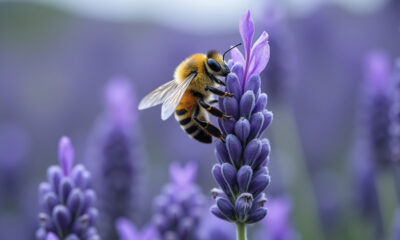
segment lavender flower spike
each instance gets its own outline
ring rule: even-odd
[[[162,194],[157,197],[155,201],[155,213],[153,217],[153,222],[156,227],[160,240],[199,240],[199,235],[198,228],[204,205],[204,198],[198,186],[194,183],[194,179],[197,172],[197,167],[194,163],[188,162],[185,167],[183,167],[176,163],[171,164],[170,171],[171,183],[167,184],[163,189]]]
[[[390,131],[391,135],[390,143],[391,149],[391,157],[393,162],[398,165],[400,164],[400,57],[395,62],[394,71],[392,76],[394,85],[393,90],[393,103],[390,110],[392,115],[390,115],[391,119]]]
[[[272,121],[272,113],[266,109],[267,95],[261,92],[261,80],[259,75],[268,63],[269,55],[268,34],[264,31],[252,47],[251,43],[254,32],[254,24],[248,11],[242,18],[239,26],[245,50],[245,58],[238,49],[232,49],[232,60],[228,64],[232,70],[226,80],[226,90],[235,94],[235,98],[219,98],[220,108],[228,114],[233,116],[232,120],[219,119],[219,125],[226,136],[226,143],[220,142],[216,144],[216,155],[219,163],[214,165],[212,173],[220,188],[211,190],[217,204],[211,207],[211,212],[218,217],[237,224],[238,239],[245,239],[245,224],[256,223],[266,216],[267,210],[264,206],[266,199],[264,192],[270,181],[267,165],[269,158],[270,148],[269,141],[261,136]]]
[[[156,231],[152,225],[146,226],[143,230],[139,231],[133,223],[129,220],[125,218],[121,218],[116,221],[116,228],[119,235],[119,239],[122,240],[155,240],[156,235]]]
[[[100,212],[99,220],[97,226],[103,239],[117,239],[117,234],[114,223],[118,218],[123,217],[133,220],[139,209],[138,193],[140,184],[138,183],[139,177],[139,170],[143,156],[143,150],[140,143],[140,128],[137,124],[137,112],[134,107],[135,99],[132,83],[124,77],[113,77],[106,86],[104,95],[105,109],[99,120],[95,126],[91,140],[91,144],[88,152],[87,161],[89,167],[93,172],[93,176],[95,180],[93,186],[98,194],[99,198],[98,205]]]
[[[94,206],[96,197],[94,191],[89,188],[91,174],[80,164],[73,167],[74,159],[74,150],[68,137],[62,137],[59,143],[59,158],[60,166],[50,166],[47,171],[48,182],[42,182],[39,186],[39,199],[40,209],[39,218],[40,226],[36,233],[36,239],[41,240],[55,240],[59,239],[74,240],[99,240],[100,238],[94,225],[98,212]]]
[[[368,131],[370,142],[370,146],[372,150],[373,158],[379,167],[388,167],[391,161],[390,146],[390,132],[389,134],[390,126],[390,111],[392,100],[389,93],[390,85],[390,61],[388,56],[383,52],[375,50],[368,55],[366,59],[366,71],[365,75],[366,85],[366,94],[365,98],[366,112],[365,116],[368,126]]]

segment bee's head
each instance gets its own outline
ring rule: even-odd
[[[207,52],[207,56],[206,65],[207,71],[213,75],[218,76],[226,76],[230,73],[230,69],[229,68],[223,59],[223,56],[218,52],[214,50]]]

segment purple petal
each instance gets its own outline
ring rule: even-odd
[[[46,240],[59,240],[59,238],[54,233],[50,232],[49,232],[46,237]]]
[[[93,207],[92,207],[88,209],[89,220],[89,224],[92,225],[94,225],[96,220],[98,217],[99,213],[97,209]]]
[[[229,156],[225,145],[222,141],[219,141],[216,143],[215,154],[220,164],[227,162],[230,162]]]
[[[249,224],[257,222],[264,218],[267,214],[267,209],[265,208],[259,208],[254,211],[250,213],[249,217],[247,219],[246,223]]]
[[[237,75],[233,73],[231,73],[227,76],[226,85],[227,83],[227,88],[228,92],[232,93],[234,94],[234,98],[238,101],[240,100],[241,92],[241,87],[239,79]]]
[[[84,195],[84,201],[83,212],[86,212],[90,207],[94,206],[94,205],[96,201],[96,193],[91,189],[87,189],[89,190],[85,190]]]
[[[116,224],[115,226],[118,233],[119,237],[120,240],[134,240],[138,239],[138,235],[137,230],[134,224],[129,220],[125,218],[119,218],[118,220],[117,218]]]
[[[233,48],[230,53],[231,53],[231,56],[234,63],[238,63],[242,65],[245,65],[245,60],[242,54],[238,48]]]
[[[240,20],[239,27],[239,31],[241,35],[242,38],[245,51],[245,54],[246,58],[249,58],[250,56],[251,45],[252,43],[254,32],[254,24],[250,14],[250,13],[249,9],[242,17]]]
[[[366,79],[373,89],[380,91],[386,91],[390,83],[391,63],[390,59],[387,53],[383,51],[379,51],[375,50],[370,52],[369,53],[366,58],[365,65]]]
[[[52,215],[53,220],[57,230],[64,234],[68,233],[67,232],[67,230],[71,220],[71,215],[69,211],[65,206],[61,205],[57,205],[54,209]]]
[[[242,149],[242,147],[240,141],[235,135],[229,134],[226,138],[226,147],[231,161],[232,165],[237,166],[239,166]]]
[[[239,220],[244,221],[246,216],[250,210],[252,206],[253,198],[252,194],[248,193],[241,193],[236,200],[235,204],[235,208],[238,214],[239,218]]]
[[[40,227],[36,232],[35,234],[36,240],[48,240],[46,239],[47,233],[45,229],[46,228]]]
[[[249,139],[252,139],[258,137],[260,134],[265,121],[264,120],[264,116],[262,112],[258,112],[254,114],[253,114],[250,119],[251,130],[250,132]]]
[[[132,122],[134,120],[133,107],[136,103],[134,101],[134,97],[132,91],[132,87],[130,81],[126,78],[122,76],[114,76],[111,80],[107,85],[105,89],[105,103],[107,108],[107,112],[108,116],[113,124],[119,127],[129,126]]]
[[[215,164],[212,169],[212,174],[214,178],[219,185],[224,191],[228,191],[229,193],[229,189],[222,175],[221,166],[222,165],[216,164]]]
[[[80,189],[74,189],[69,196],[66,202],[67,207],[70,209],[71,213],[73,216],[77,216],[81,213],[84,203],[84,198],[82,193]]]
[[[267,139],[263,139],[261,140],[262,144],[261,150],[258,156],[255,161],[254,160],[252,167],[254,168],[252,169],[257,169],[258,167],[266,164],[268,156],[270,152],[270,145],[268,140]]]
[[[255,97],[254,92],[250,91],[246,91],[242,96],[240,102],[240,116],[244,117],[249,118],[252,112],[255,105]]]
[[[267,166],[263,166],[265,167],[261,167],[256,170],[253,174],[253,178],[255,178],[259,176],[260,175],[269,175],[269,170]]]
[[[87,182],[85,176],[86,169],[85,168],[82,164],[77,164],[73,169],[71,173],[71,178],[72,178],[76,188],[85,189],[87,186]]]
[[[236,169],[232,165],[228,163],[223,163],[221,169],[222,175],[227,185],[228,185],[232,192],[233,195],[234,193],[234,191],[232,190],[236,189],[237,184],[236,179]]]
[[[244,151],[244,163],[251,166],[255,160],[259,155],[261,151],[262,143],[259,139],[252,139],[247,145]]]
[[[270,181],[270,177],[267,175],[266,175],[262,174],[264,175],[255,176],[252,180],[249,187],[249,192],[256,196],[265,190],[268,185]]]
[[[273,119],[273,113],[265,109],[262,112],[262,113],[264,117],[264,121],[259,133],[258,132],[257,137],[261,135],[271,123]]]
[[[50,166],[47,171],[47,176],[48,180],[51,185],[52,188],[55,193],[58,193],[60,182],[63,174],[61,168],[57,166]]]
[[[249,67],[246,78],[247,78],[253,75],[257,75],[261,73],[265,68],[268,63],[270,56],[270,48],[268,42],[269,35],[265,32],[264,31],[254,44],[251,50],[251,56],[249,64]]]
[[[63,171],[64,176],[68,176],[69,175],[73,165],[74,159],[74,149],[71,143],[69,138],[64,136],[60,139],[59,144],[59,161]]]
[[[254,108],[253,111],[253,113],[259,112],[265,109],[267,105],[268,99],[268,98],[267,94],[263,93],[261,93],[258,97]]]
[[[53,209],[59,202],[55,193],[53,192],[48,192],[43,198],[43,203],[42,201],[43,206],[46,210],[47,213],[51,213]]]
[[[221,120],[224,131],[227,134],[232,134],[234,133],[234,129],[235,123],[234,121],[223,118],[225,119]]]
[[[223,215],[227,217],[227,218],[231,220],[235,220],[235,211],[233,206],[231,202],[227,199],[223,197],[218,197],[216,200],[216,204],[220,210]]]
[[[229,59],[227,63],[228,67],[231,69],[233,67],[234,63],[232,59]]]
[[[52,189],[50,184],[46,182],[42,182],[41,184],[40,182],[38,189],[38,193],[39,197],[43,196],[48,193],[51,192],[51,188]]]
[[[254,93],[255,95],[259,92],[261,84],[261,80],[259,75],[252,75],[248,80],[245,85],[244,92],[249,91],[255,92]]]
[[[210,208],[210,212],[216,216],[217,217],[224,220],[229,221],[231,221],[224,215],[223,215],[219,208],[215,205],[214,205]]]
[[[225,114],[233,116],[236,120],[238,117],[239,113],[238,109],[239,109],[237,100],[236,99],[231,97],[228,97],[223,99],[224,109],[225,107]]]
[[[237,75],[235,76],[237,76],[239,80],[240,86],[244,85],[243,84],[244,78],[243,80],[244,74],[244,65],[237,63],[239,64],[235,64],[232,68],[231,72],[235,74]]]
[[[248,137],[250,133],[250,124],[248,120],[244,118],[241,118],[236,122],[235,127],[235,132],[236,136],[238,136],[242,143],[246,143]]]
[[[172,163],[170,166],[170,175],[172,182],[176,184],[181,187],[186,186],[194,181],[195,178],[197,173],[197,165],[193,162],[189,162],[184,166],[182,166],[178,163]]]
[[[250,184],[251,178],[252,180],[253,171],[251,167],[247,165],[243,165],[239,170],[237,174],[237,180],[239,187],[239,191],[241,192],[245,192],[247,191]]]
[[[73,185],[72,181],[68,178],[67,177],[63,177],[63,179],[61,181],[59,189],[59,193],[60,201],[63,203],[65,203],[74,186]]]

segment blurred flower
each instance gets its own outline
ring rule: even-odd
[[[391,110],[391,123],[390,127],[391,139],[391,147],[392,159],[396,164],[400,163],[400,58],[396,60],[394,69],[393,78],[393,82],[394,86],[393,91],[393,102],[390,112]]]
[[[279,197],[275,198],[269,199],[268,204],[268,218],[265,218],[262,222],[261,228],[259,230],[256,234],[256,239],[279,240],[296,240],[300,239],[300,237],[292,225],[291,220],[292,211],[292,207],[291,203],[289,199],[285,197]]]
[[[56,234],[50,232],[50,233],[47,234],[46,239],[47,240],[58,240],[60,239],[56,236],[58,235],[54,235]]]
[[[125,218],[121,218],[116,221],[116,228],[119,235],[119,239],[122,240],[155,240],[156,232],[153,226],[151,225],[150,225],[146,227],[141,231],[139,231],[133,223],[129,220]]]
[[[175,239],[178,240],[195,240],[199,239],[199,235],[198,230],[200,219],[202,215],[204,204],[204,198],[198,186],[193,182],[197,172],[197,166],[192,161],[182,167],[177,163],[172,163],[170,167],[170,172],[171,182],[164,187],[161,194],[155,200],[155,213],[153,217],[153,222],[157,229],[160,239],[165,240]]]
[[[390,122],[389,113],[391,105],[391,99],[389,94],[390,84],[389,80],[390,78],[390,62],[388,57],[384,52],[376,51],[371,53],[367,56],[366,63],[365,75],[366,85],[366,95],[364,100],[365,108],[364,110],[365,120],[368,127],[370,146],[372,150],[373,159],[378,163],[378,166],[387,166],[390,161],[390,143],[389,132]]]
[[[376,163],[373,161],[371,152],[372,150],[369,146],[368,139],[361,130],[358,130],[353,151],[353,155],[351,156],[353,165],[352,168],[355,184],[354,188],[356,197],[355,205],[365,218],[374,223],[377,235],[381,235],[383,231],[382,218],[378,195],[376,180],[377,174]]]
[[[74,159],[74,150],[68,137],[61,137],[59,144],[59,160],[60,166],[50,166],[47,171],[48,182],[42,182],[39,186],[39,202],[41,209],[39,216],[40,227],[36,233],[37,240],[52,239],[57,239],[54,235],[61,239],[72,240],[80,239],[95,240],[100,239],[94,226],[98,213],[97,209],[94,206],[96,198],[94,191],[89,188],[91,174],[80,164],[73,167]]]
[[[209,212],[206,212],[202,219],[201,220],[201,225],[200,229],[201,239],[208,240],[216,239],[221,240],[236,240],[236,236],[234,227],[232,224],[217,218]]]
[[[143,152],[140,145],[140,132],[137,123],[137,112],[135,112],[135,102],[132,90],[132,86],[127,79],[119,77],[114,77],[107,85],[105,91],[105,112],[101,117],[95,126],[87,159],[88,164],[93,172],[95,181],[94,187],[99,197],[98,205],[100,212],[100,217],[98,223],[98,228],[102,236],[106,239],[116,239],[117,235],[114,222],[119,218],[124,217],[132,219],[138,204],[137,196],[138,192],[138,166],[142,159]]]
[[[234,94],[234,97],[221,98],[219,102],[221,110],[232,116],[232,120],[224,119],[219,119],[219,125],[226,136],[226,143],[220,142],[216,144],[216,155],[219,163],[213,166],[212,173],[220,188],[211,190],[217,204],[210,208],[213,214],[222,219],[238,223],[253,223],[259,221],[266,216],[267,210],[264,206],[266,199],[263,192],[270,182],[267,165],[269,158],[270,148],[269,141],[261,137],[266,128],[270,125],[273,114],[266,109],[267,95],[260,90],[261,80],[259,74],[267,65],[269,57],[268,34],[264,32],[251,48],[254,30],[254,26],[249,11],[241,19],[239,28],[241,33],[245,51],[245,59],[238,49],[232,49],[231,73],[227,76],[226,85],[226,90]]]
[[[391,103],[389,95],[389,61],[387,56],[383,52],[375,51],[369,54],[366,59],[365,78],[364,88],[361,94],[357,116],[355,141],[353,152],[353,174],[355,183],[356,205],[365,218],[374,224],[376,237],[382,239],[384,234],[382,217],[376,181],[378,166],[387,166],[390,162],[389,128],[390,126],[389,112]]]

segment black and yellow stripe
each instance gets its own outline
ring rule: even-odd
[[[176,119],[179,123],[182,129],[191,137],[201,142],[206,143],[211,143],[212,141],[212,137],[205,131],[199,126],[197,122],[193,120],[192,115],[192,114],[184,109],[179,109],[175,111],[175,117]]]

